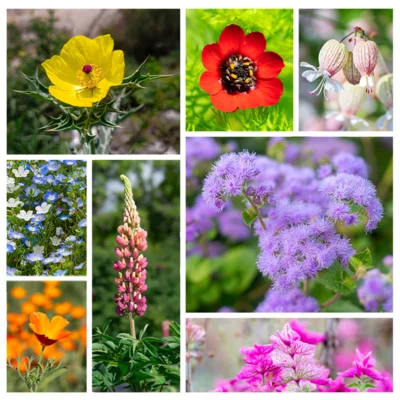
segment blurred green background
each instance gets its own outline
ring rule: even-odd
[[[40,65],[45,60],[59,54],[63,46],[72,36],[81,35],[92,37],[108,33],[115,39],[115,49],[123,49],[125,56],[125,75],[130,74],[150,55],[143,72],[154,74],[172,74],[173,76],[145,83],[146,89],[135,89],[123,105],[123,110],[143,104],[143,108],[122,123],[122,127],[115,132],[111,147],[113,153],[129,154],[134,153],[178,153],[180,133],[180,79],[179,75],[180,61],[180,11],[172,9],[166,10],[95,10],[75,10],[8,10],[7,41],[7,146],[8,154],[58,154],[69,153],[69,144],[76,144],[78,137],[76,132],[48,132],[39,129],[50,121],[50,117],[57,117],[59,112],[52,104],[15,92],[15,90],[26,90],[28,86],[21,74],[33,75],[38,67],[40,79],[45,83],[49,84],[47,77]]]
[[[358,26],[364,29],[365,33],[376,43],[382,56],[375,70],[375,82],[383,75],[393,71],[393,9],[304,9],[299,12],[299,62],[304,61],[318,67],[318,54],[325,42],[331,39],[340,40]],[[329,101],[325,100],[323,95],[313,96],[306,92],[317,88],[318,82],[310,83],[300,75],[307,69],[299,67],[299,105],[300,109],[299,118],[300,130],[309,131],[335,131],[342,130],[341,124],[331,119],[327,120],[323,117],[326,112],[338,109],[337,94],[329,93]],[[374,91],[366,100],[357,115],[370,123],[368,130],[376,131],[375,123],[378,118],[386,112],[385,106],[377,99]],[[341,71],[334,77],[343,83],[346,79]],[[351,51],[354,46],[346,40],[345,43]]]
[[[256,267],[256,261],[259,251],[257,238],[252,233],[248,239],[235,241],[220,232],[216,223],[214,228],[201,235],[196,242],[187,244],[186,276],[187,284],[186,307],[188,312],[214,312],[226,306],[242,312],[252,312],[263,299],[271,284],[267,277],[263,277]],[[378,268],[382,267],[382,258],[393,252],[393,158],[393,138],[383,138],[366,137],[362,138],[344,138],[357,146],[359,155],[364,158],[369,167],[369,177],[376,186],[378,195],[384,207],[384,216],[377,229],[366,235],[362,225],[355,227],[343,227],[341,232],[350,238],[354,248],[359,252],[368,247],[371,251],[373,264]],[[238,152],[247,149],[260,155],[266,155],[269,138],[213,138],[217,142],[223,145],[223,149],[235,145]],[[192,185],[191,180],[187,179],[187,207],[192,207],[197,196],[201,195],[202,183],[212,164],[219,156],[213,160],[203,161],[193,170],[200,183],[197,187]],[[358,300],[356,290],[324,311],[362,312],[362,307]],[[314,283],[310,294],[321,302],[327,301],[333,295],[323,285]],[[221,248],[216,256],[205,257],[197,250],[205,245],[210,251],[215,248]],[[243,203],[239,197],[230,199],[234,208],[244,212]],[[304,139],[299,138],[286,138],[287,142],[300,144]],[[241,221],[231,223],[234,230],[234,224],[245,224]],[[229,151],[222,149],[222,154]]]
[[[198,9],[194,10],[187,10],[186,20],[186,131],[289,131],[293,129],[293,10],[289,9],[211,9],[207,10]],[[201,54],[205,45],[218,42],[219,37],[223,29],[230,24],[236,24],[242,27],[246,34],[256,31],[263,33],[267,40],[267,51],[273,51],[279,54],[284,60],[285,66],[278,77],[284,84],[284,92],[278,104],[268,107],[260,107],[255,109],[239,110],[233,113],[223,113],[213,107],[208,94],[200,88],[199,81],[201,74],[205,69],[202,63]]]
[[[115,253],[117,229],[122,223],[124,207],[124,188],[119,176],[124,173],[131,180],[134,199],[138,209],[142,228],[147,231],[148,248],[143,254],[148,259],[147,280],[148,289],[145,293],[148,307],[143,317],[135,317],[138,333],[146,324],[150,324],[145,335],[154,336],[161,336],[161,323],[165,320],[180,322],[180,187],[179,183],[180,171],[179,161],[93,161],[93,327],[100,327],[112,318],[108,334],[115,336],[120,333],[129,333],[129,319],[116,315],[113,297],[116,290],[114,279],[117,275],[113,268],[113,264],[117,259]]]

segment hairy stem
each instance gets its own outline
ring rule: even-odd
[[[333,297],[321,305],[321,308],[325,308],[330,306],[336,302],[341,296],[341,294],[340,293],[336,293]]]
[[[131,313],[129,315],[130,334],[134,339],[136,339],[136,336],[135,323]]]
[[[249,202],[254,210],[255,213],[264,231],[266,231],[266,227],[261,215],[257,206],[248,195],[247,196],[244,190],[243,192],[242,192],[245,197]]]

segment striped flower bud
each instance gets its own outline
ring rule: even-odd
[[[346,117],[350,117],[356,115],[359,110],[363,104],[366,98],[366,94],[365,89],[358,85],[351,84],[348,82],[344,82],[344,88],[345,90],[339,93],[338,101],[340,110]]]
[[[374,42],[369,40],[367,41],[359,40],[354,47],[353,54],[353,60],[356,67],[359,71],[361,75],[360,86],[365,87],[368,93],[372,92],[372,89],[374,85],[374,75],[373,77],[374,70],[378,62],[379,50],[377,46]]]
[[[353,52],[349,51],[347,60],[343,68],[343,72],[345,76],[349,83],[353,85],[357,85],[360,81],[361,77],[361,73],[359,71],[356,67],[353,60]]]
[[[376,90],[376,94],[380,101],[384,104],[387,109],[392,109],[393,107],[393,74],[386,74],[379,79],[377,83]]]
[[[147,290],[146,279],[146,275],[147,259],[139,253],[147,249],[147,232],[140,227],[140,220],[133,197],[129,179],[125,176],[121,174],[121,178],[124,182],[125,192],[125,207],[123,220],[124,224],[118,227],[118,234],[116,237],[116,241],[119,246],[114,250],[119,260],[114,263],[114,270],[118,272],[118,278],[115,279],[118,293],[114,296],[114,301],[117,305],[116,312],[119,315],[143,316],[147,308],[146,301],[146,297],[142,294]]]
[[[348,55],[348,51],[347,47],[343,44],[334,39],[331,39],[326,42],[321,49],[319,53],[319,62],[320,68],[328,72],[332,76],[339,72],[345,64],[347,60]]]

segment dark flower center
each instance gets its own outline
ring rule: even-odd
[[[92,72],[93,68],[92,65],[84,65],[82,68],[82,72],[86,73],[84,74],[90,74],[88,73]]]
[[[255,76],[256,66],[250,58],[237,54],[233,54],[226,59],[220,66],[221,80],[223,86],[228,94],[234,94],[246,92],[255,87],[256,78]]]

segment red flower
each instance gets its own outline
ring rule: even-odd
[[[279,101],[283,91],[283,84],[277,77],[284,66],[283,60],[277,53],[264,51],[266,47],[266,40],[263,34],[256,32],[245,35],[243,29],[236,25],[230,25],[223,30],[217,43],[206,45],[202,52],[202,62],[207,71],[202,74],[200,80],[200,87],[211,95],[211,102],[218,109],[224,112],[233,112],[239,109],[255,108],[261,106],[270,106],[275,104]]]

